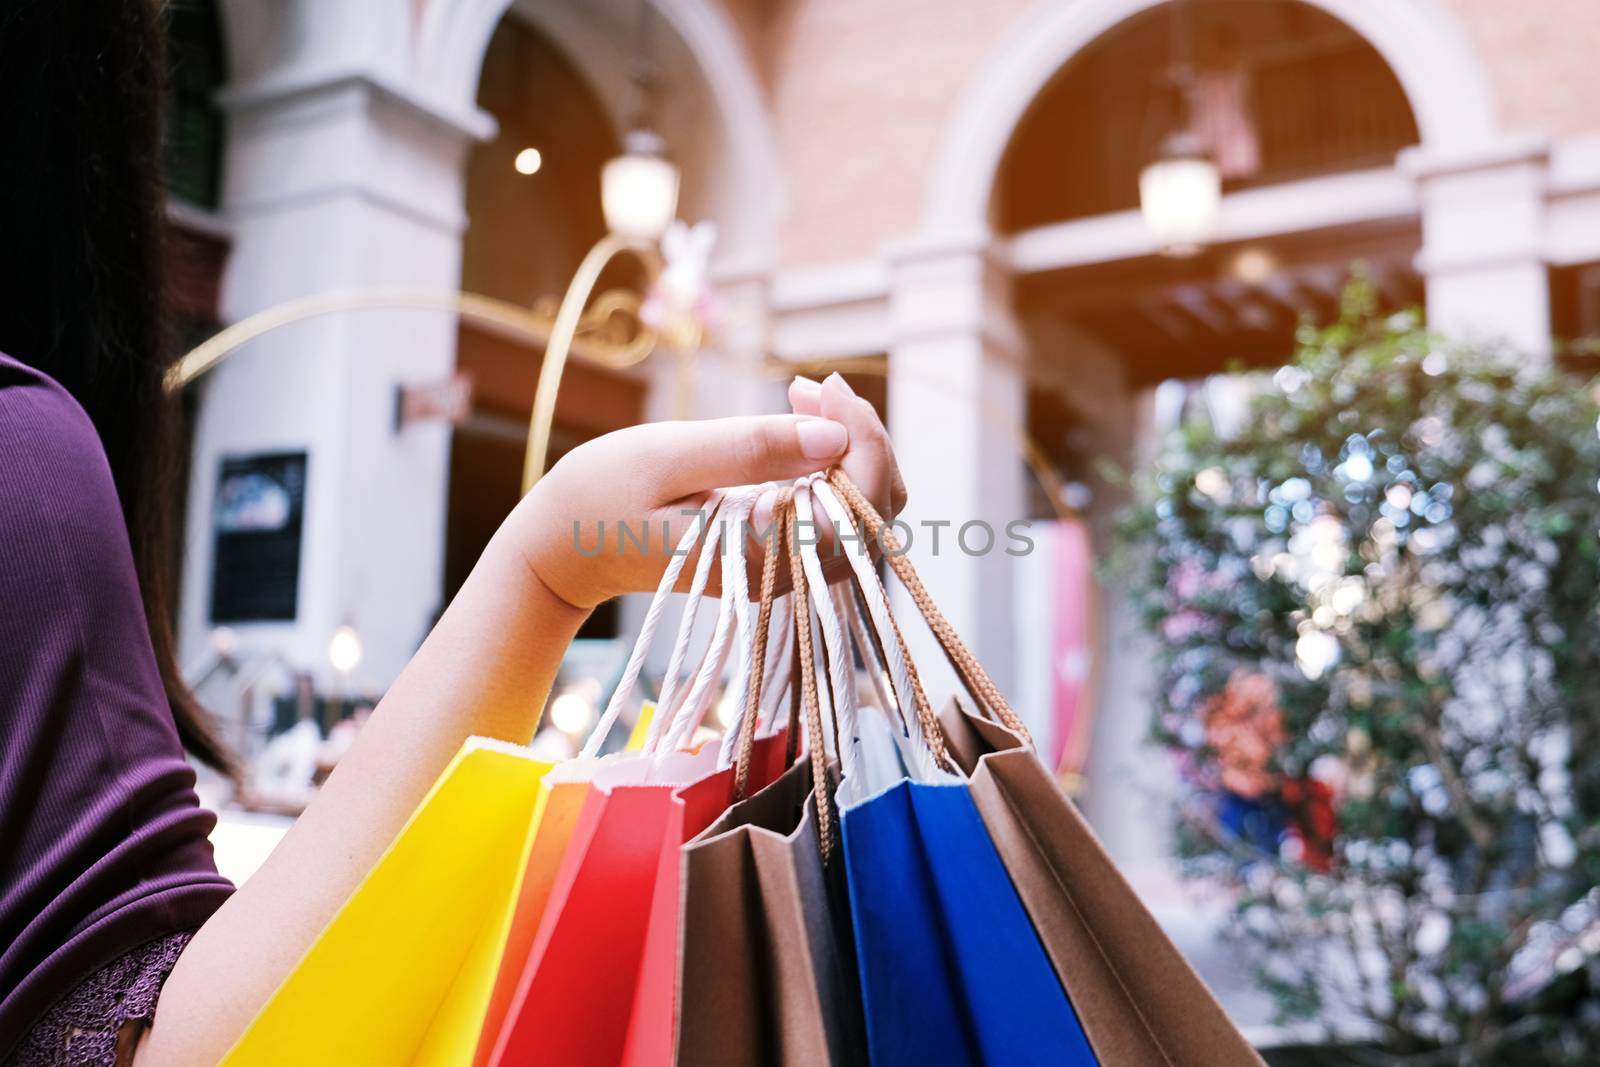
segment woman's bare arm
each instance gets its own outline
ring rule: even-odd
[[[839,422],[784,416],[637,427],[587,444],[558,465],[509,517],[436,627],[380,703],[352,748],[256,875],[204,925],[180,959],[162,991],[155,1022],[137,1057],[140,1067],[217,1063],[372,866],[466,737],[476,734],[527,741],[566,648],[592,605],[619,593],[652,587],[666,558],[622,558],[610,553],[586,559],[571,551],[572,523],[621,520],[684,523],[681,510],[711,487],[795,477],[836,460],[852,442],[844,463],[858,481],[887,493],[895,475],[881,423],[855,405],[835,416]],[[840,379],[822,394],[850,398]]]
[[[551,595],[506,544],[491,545],[431,634],[385,696],[347,754],[259,871],[204,925],[180,958],[162,992],[155,1022],[137,1060],[138,1064],[216,1064],[371,867],[466,737],[475,734],[525,741],[533,728],[561,655],[587,613]]]

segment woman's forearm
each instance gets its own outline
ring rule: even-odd
[[[656,588],[667,551],[587,554],[571,550],[576,530],[625,521],[637,529],[682,529],[685,510],[716,487],[793,479],[839,462],[869,494],[893,498],[896,475],[887,436],[873,409],[834,374],[823,386],[796,381],[790,391],[797,414],[635,426],[586,443],[565,456],[516,507],[429,638],[394,684],[318,796],[258,872],[198,933],[166,983],[150,1035],[138,1057],[142,1067],[217,1063],[373,865],[466,737],[476,733],[520,742],[529,739],[564,651],[591,605],[622,593]]]
[[[477,734],[524,743],[530,738],[563,654],[587,613],[553,595],[528,565],[509,535],[509,524],[495,538],[431,634],[390,689],[318,795],[260,869],[193,939],[164,987],[154,1025],[137,1061],[143,1067],[217,1062],[370,869],[467,736]]]

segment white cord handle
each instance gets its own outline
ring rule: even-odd
[[[750,602],[746,552],[747,521],[752,514],[759,495],[767,486],[762,486],[741,502],[743,509],[732,534],[725,539],[724,549],[723,583],[725,593],[731,593],[737,627],[739,654],[734,660],[734,672],[726,687],[724,699],[731,701],[735,713],[727,724],[717,763],[719,769],[732,766],[736,745],[729,741],[739,735],[745,715],[749,688],[754,672],[764,666],[754,664],[754,633],[755,621]]]
[[[744,576],[743,524],[762,487],[746,487],[729,491],[719,524],[720,530],[723,581],[716,624],[699,669],[680,706],[671,712],[671,718],[654,752],[672,752],[682,747],[703,719],[716,684],[721,678],[732,651],[736,634],[741,637],[754,627],[736,625],[741,613],[740,600],[748,600],[744,584],[729,576]],[[748,615],[746,603],[741,610]],[[725,528],[731,522],[733,530]]]
[[[680,674],[691,643],[705,589],[720,546],[723,523],[713,522],[714,514],[706,514],[707,532],[701,548],[661,688],[660,694],[644,748],[648,752],[655,752],[686,691]]]
[[[702,532],[701,524],[691,523],[668,562],[648,609],[637,639],[621,678],[609,701],[606,709],[580,751],[580,757],[591,758],[597,755],[606,737],[631,698],[668,597],[675,586],[688,556]],[[710,523],[721,503],[722,495],[715,491],[707,501],[706,526]]]
[[[868,610],[870,622],[889,661],[891,683],[904,726],[893,724],[893,734],[907,756],[908,767],[913,777],[923,781],[947,780],[948,774],[938,767],[912,711],[916,705],[907,664],[895,635],[889,607],[884,590],[848,511],[822,476],[817,476],[813,482],[814,496],[832,520],[843,551],[850,563]]]
[[[904,728],[910,728],[898,703],[890,691],[888,682],[884,672],[886,667],[866,631],[855,600],[847,584],[841,583],[834,587],[836,606],[854,640],[866,672],[871,682],[879,710],[885,715],[899,720]]]
[[[821,626],[838,733],[834,739],[843,779],[850,779],[857,769],[857,714],[853,663],[831,590],[824,573],[817,544],[800,545],[801,561]],[[795,490],[796,521],[815,526],[810,485],[803,484]]]

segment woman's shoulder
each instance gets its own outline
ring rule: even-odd
[[[16,530],[18,525],[78,520],[98,523],[116,516],[119,530],[121,511],[108,462],[92,420],[73,396],[47,374],[0,353],[0,530]]]
[[[101,452],[98,436],[86,412],[68,391],[47,374],[0,352],[0,454],[15,458],[29,454],[70,454],[87,452],[88,456],[99,457]]]
[[[74,397],[46,374],[0,354],[0,540],[6,542],[0,556],[9,566],[0,566],[0,589],[15,594],[15,584],[58,582],[58,587],[105,580],[132,567],[121,505],[107,459],[93,423]]]

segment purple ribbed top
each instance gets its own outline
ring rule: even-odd
[[[45,376],[0,354],[0,1063],[32,1023],[94,971],[155,939],[201,925],[233,891],[217,872],[207,837],[216,819],[199,806],[155,662],[122,515],[102,445],[89,419],[69,394]]]

